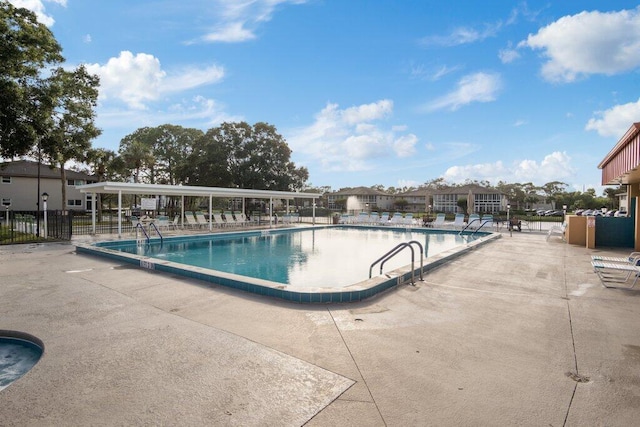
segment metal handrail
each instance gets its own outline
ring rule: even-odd
[[[163,242],[163,237],[160,232],[155,223],[151,222],[150,225],[151,226],[154,228],[159,237],[160,237],[161,243]]]
[[[477,219],[474,219],[465,226],[458,234],[461,235],[466,230],[473,224],[476,222],[481,222],[480,226],[471,233],[472,236],[477,232],[486,224],[494,221],[484,220],[479,218],[475,218]]]
[[[411,251],[411,283],[414,284],[415,282],[415,253],[414,249],[412,245],[416,244],[420,250],[420,280],[423,281],[423,257],[424,251],[422,246],[420,242],[413,240],[408,242],[404,242],[397,245],[392,249],[371,264],[369,274],[369,278],[373,277],[372,276],[372,272],[373,268],[376,264],[380,263],[380,275],[383,271],[383,266],[386,261],[392,258],[399,253],[404,249],[408,247]]]
[[[146,230],[141,222],[138,222],[135,227],[136,231],[136,238],[137,236],[137,229],[140,228],[145,236],[147,244],[151,243],[150,242],[150,237]],[[160,238],[161,243],[163,243],[163,237],[156,225],[152,222],[149,223],[150,228],[153,227]]]

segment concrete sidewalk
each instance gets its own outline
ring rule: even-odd
[[[630,251],[596,251],[568,245],[555,238],[547,242],[543,234],[525,232],[509,234],[425,275],[425,282],[402,287],[361,303],[333,305],[296,305],[76,254],[73,246],[64,244],[0,247],[0,328],[31,333],[45,342],[45,355],[30,372],[0,393],[0,425],[305,425],[312,426],[501,425],[635,425],[640,414],[640,290],[604,289],[591,268],[589,254],[621,255]]]

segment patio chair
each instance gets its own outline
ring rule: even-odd
[[[201,226],[200,225],[196,220],[192,211],[185,211],[184,214],[185,219],[188,226],[192,228],[198,228]]]
[[[470,214],[467,221],[467,227],[473,229],[477,229],[480,225],[481,224],[480,219],[480,215],[476,214]]]
[[[626,257],[609,257],[597,255],[591,255],[592,261],[610,262],[635,265],[640,265],[640,252],[632,252]]]
[[[195,214],[196,222],[202,227],[208,227],[209,223],[205,217],[203,212],[197,211]]]
[[[236,219],[236,223],[237,222],[239,226],[243,226],[247,225],[247,221],[246,216],[244,213],[240,213],[235,215]]]
[[[228,225],[235,226],[239,225],[238,224],[236,220],[231,211],[225,211],[224,213],[224,217]]]
[[[403,217],[401,212],[395,212],[392,217],[390,221],[390,224],[393,225],[398,225],[402,224],[403,220]]]
[[[406,213],[405,216],[403,220],[403,224],[406,225],[413,225],[413,214],[411,213]]]
[[[388,212],[383,212],[378,220],[378,223],[381,225],[387,225],[388,221],[389,223],[389,219],[390,213]]]
[[[369,223],[369,214],[366,212],[360,212],[357,217],[356,223],[361,224],[365,224]]]
[[[436,216],[435,220],[430,225],[434,228],[446,227],[447,225],[445,221],[446,217],[447,216],[443,213],[438,213]]]
[[[595,272],[599,278],[603,286],[607,288],[614,288],[619,286],[612,286],[613,283],[620,284],[624,284],[628,283],[629,279],[634,278],[630,286],[626,286],[626,288],[630,289],[634,287],[640,275],[640,267],[636,265],[613,262],[598,261],[597,260],[591,262]]]
[[[170,225],[169,217],[167,216],[158,216],[155,221],[156,225],[159,230],[168,230]]]
[[[225,227],[228,225],[226,221],[223,219],[221,213],[214,213],[213,216],[215,222],[221,227]]]
[[[464,218],[465,220],[465,215],[462,213],[458,213],[457,215],[456,213],[454,220],[451,224],[451,227],[455,229],[463,229],[465,225]]]
[[[549,229],[546,238],[547,242],[548,241],[552,235],[559,235],[562,239],[564,242],[565,238],[565,233],[567,225],[567,223],[563,222],[561,226],[554,226]]]

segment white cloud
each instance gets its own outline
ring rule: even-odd
[[[542,75],[547,80],[555,82],[571,82],[582,76],[593,74],[611,75],[633,70],[640,66],[640,7],[633,10],[624,10],[617,12],[582,12],[576,15],[566,16],[539,30],[537,34],[531,35],[519,45],[542,50],[547,61],[542,68]]]
[[[90,34],[86,34],[83,38],[83,42],[88,44],[92,42],[92,36]]]
[[[223,122],[242,121],[244,117],[229,115],[224,110],[224,106],[214,100],[200,96],[196,96],[188,100],[183,100],[172,104],[165,110],[139,110],[112,108],[101,106],[97,118],[98,127],[102,127],[114,129],[124,129],[125,133],[144,126],[157,126],[167,123],[171,123],[200,128],[206,128],[216,126]]]
[[[598,119],[594,118],[589,120],[585,128],[587,130],[593,130],[597,131],[599,135],[606,137],[622,137],[629,128],[631,124],[640,121],[640,98],[639,101],[615,106],[602,112],[597,112]]]
[[[480,72],[465,76],[459,81],[455,90],[429,103],[425,107],[425,111],[432,111],[444,109],[454,111],[465,105],[475,102],[489,102],[494,101],[502,85],[501,78],[498,74],[492,74]]]
[[[539,162],[535,160],[527,159],[516,162],[511,166],[507,166],[501,161],[490,163],[476,164],[460,166],[453,166],[446,170],[443,176],[447,181],[454,182],[464,182],[467,180],[486,180],[494,184],[500,181],[511,182],[532,182],[537,185],[542,185],[545,183],[556,180],[563,180],[572,176],[576,172],[571,163],[571,159],[566,152],[554,152],[546,156]]]
[[[9,0],[9,2],[16,7],[28,9],[36,14],[38,21],[47,26],[50,27],[56,22],[50,15],[45,14],[46,9],[45,5],[42,0]],[[66,8],[67,0],[44,0],[44,2],[58,4]]]
[[[329,104],[316,115],[314,123],[303,128],[295,129],[288,133],[287,142],[297,156],[303,158],[295,162],[302,164],[318,162],[323,170],[334,171],[348,171],[369,170],[375,167],[376,159],[389,159],[389,156],[405,157],[414,154],[418,138],[412,134],[397,134],[406,130],[406,126],[384,126],[384,120],[391,116],[394,103],[390,100],[381,100],[376,102],[342,109],[336,104]]]
[[[514,61],[520,57],[520,53],[515,49],[509,48],[505,49],[500,50],[498,55],[501,62],[505,64],[510,63]]]
[[[434,46],[441,46],[448,47],[477,42],[496,35],[496,34],[502,25],[501,23],[485,25],[485,29],[479,30],[474,28],[464,27],[455,28],[452,32],[444,36],[428,36],[419,40],[420,44],[427,47]]]
[[[159,59],[149,54],[141,53],[134,55],[128,51],[122,51],[118,57],[112,57],[105,65],[95,64],[87,64],[88,71],[100,76],[100,97],[102,101],[116,99],[126,103],[131,109],[147,109],[147,103],[159,99],[162,94],[182,91],[196,87],[217,82],[223,78],[224,72],[222,68],[214,65],[204,68],[187,68],[170,74],[162,69]]]
[[[253,0],[249,1],[227,0],[215,0],[214,6],[218,12],[218,21],[214,23],[210,32],[201,37],[201,41],[208,42],[217,42],[234,43],[248,41],[256,38],[255,31],[260,24],[269,21],[278,6],[282,4],[303,4],[307,0]]]

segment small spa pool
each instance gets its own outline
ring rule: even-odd
[[[369,276],[371,264],[398,245],[411,241],[416,242],[414,268],[419,269],[420,257],[418,246],[424,247],[425,261],[442,259],[444,253],[454,254],[487,241],[492,233],[460,234],[451,231],[381,227],[329,226],[227,233],[157,239],[141,243],[134,240],[100,243],[90,246],[78,246],[79,252],[88,252],[138,264],[142,267],[193,277],[235,288],[301,302],[324,301],[353,301],[362,299],[409,279],[411,272],[411,252],[408,248],[385,262],[382,275],[378,264],[373,270],[371,280]],[[315,295],[303,298],[302,294]]]
[[[36,339],[29,339],[25,336],[8,336],[0,330],[0,391],[4,389],[27,373],[39,361],[43,351],[43,346],[34,342]]]

